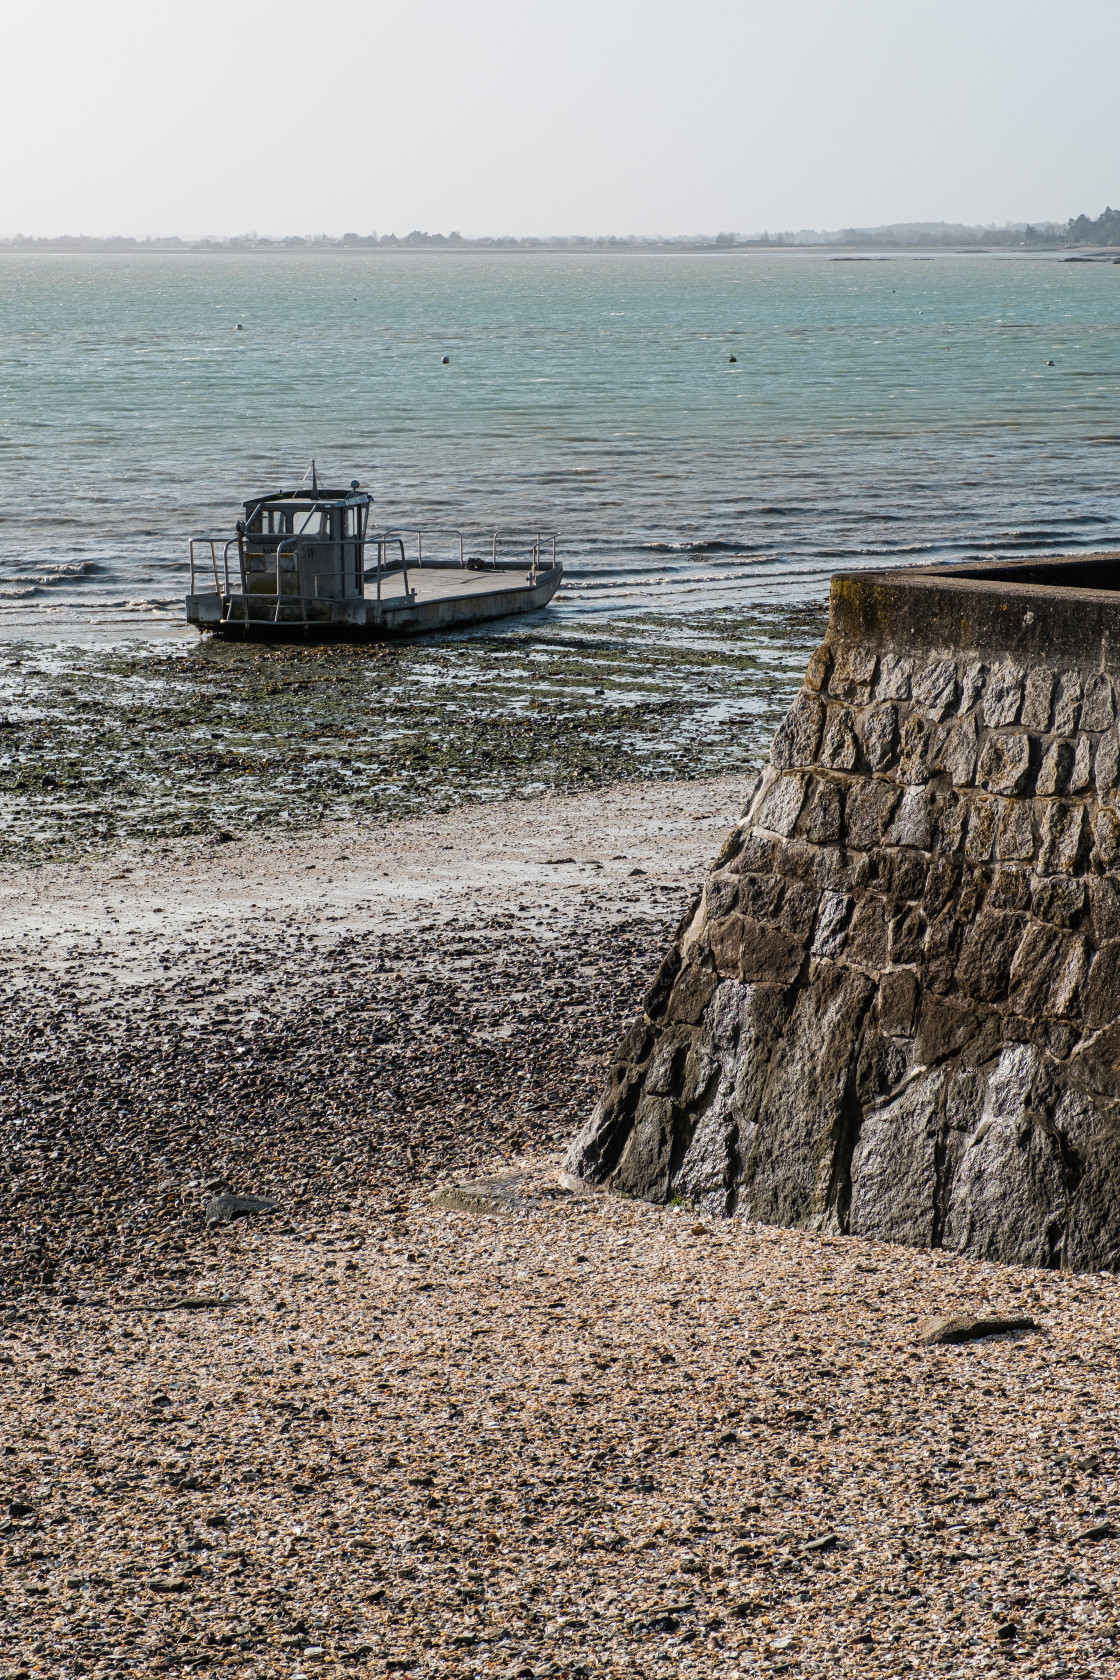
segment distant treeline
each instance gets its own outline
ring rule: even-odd
[[[1065,223],[1009,224],[1001,227],[943,223],[902,223],[876,227],[753,233],[722,232],[704,236],[637,236],[465,237],[457,231],[446,234],[414,230],[405,235],[349,232],[339,237],[323,233],[272,237],[250,233],[235,237],[189,240],[173,236],[154,238],[68,236],[37,238],[20,235],[0,240],[0,250],[51,252],[225,252],[355,250],[568,251],[716,251],[815,246],[1041,248],[1120,245],[1120,211],[1107,208],[1096,219],[1082,214]]]
[[[1066,241],[1080,245],[1120,246],[1120,211],[1106,207],[1103,213],[1094,219],[1084,215],[1071,219],[1066,230]]]

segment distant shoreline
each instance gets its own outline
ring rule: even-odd
[[[718,246],[713,244],[657,243],[502,245],[389,245],[345,246],[335,243],[288,245],[279,243],[252,245],[208,243],[186,244],[91,242],[36,241],[19,243],[0,241],[0,256],[109,255],[127,257],[158,256],[316,256],[376,258],[391,256],[483,257],[488,255],[537,256],[604,256],[679,255],[821,257],[840,262],[886,260],[905,256],[929,258],[966,255],[1087,261],[1120,261],[1120,251],[1117,247],[1053,245],[869,245],[865,247],[847,247],[830,244],[741,244]]]

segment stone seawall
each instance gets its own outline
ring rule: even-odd
[[[1120,567],[1111,558],[835,578],[828,632],[774,741],[770,761],[617,1053],[604,1094],[564,1163],[569,1176],[659,1203],[679,1196],[708,1210],[1042,1266],[1113,1270],[1120,1266],[1120,668]]]

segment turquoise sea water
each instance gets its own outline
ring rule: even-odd
[[[123,624],[150,631],[181,621],[187,534],[230,527],[247,495],[298,480],[312,455],[326,475],[371,486],[384,525],[557,528],[568,577],[551,613],[568,622],[641,609],[683,614],[694,608],[820,598],[837,567],[977,554],[1120,546],[1120,266],[966,254],[856,262],[815,255],[341,255],[0,257],[0,626],[7,635]]]

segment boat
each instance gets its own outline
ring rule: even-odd
[[[381,528],[371,525],[372,496],[354,479],[346,489],[321,486],[314,463],[297,490],[267,492],[245,502],[233,535],[202,535],[189,538],[190,591],[186,598],[186,620],[203,631],[228,639],[375,639],[459,628],[543,608],[552,599],[563,577],[555,533],[488,532],[484,541],[468,540],[461,530]]]

